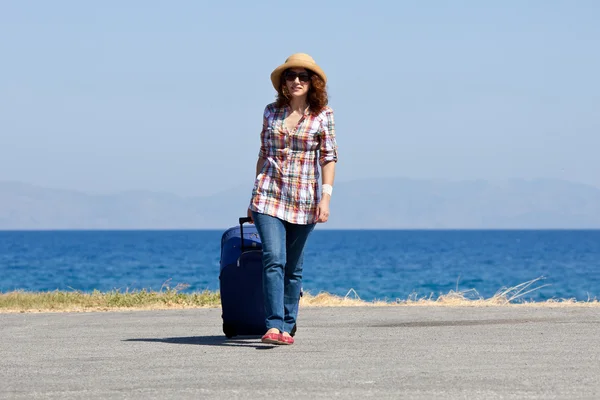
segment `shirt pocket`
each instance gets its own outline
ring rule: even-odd
[[[286,148],[286,135],[283,129],[282,124],[278,121],[274,121],[267,129],[267,140],[269,147],[273,150],[280,150]]]

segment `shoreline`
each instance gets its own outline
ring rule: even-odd
[[[127,292],[112,291],[108,292],[94,291],[90,293],[58,291],[46,292],[28,292],[24,291],[0,292],[0,314],[29,313],[60,313],[141,311],[221,308],[220,292],[207,291],[195,293],[182,293],[175,289],[168,289],[160,292],[146,290]],[[345,297],[323,292],[313,295],[306,291],[300,300],[299,308],[340,307],[476,307],[524,308],[559,307],[600,307],[598,299],[579,300],[573,299],[552,299],[541,301],[523,301],[522,296],[536,289],[526,290],[532,282],[529,282],[501,291],[492,297],[486,299],[478,296],[475,290],[469,290],[457,292],[453,291],[435,298],[424,298],[363,301],[352,288]]]

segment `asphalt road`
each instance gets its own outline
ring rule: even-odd
[[[348,308],[301,308],[296,344],[289,346],[263,345],[257,337],[227,340],[221,332],[220,309],[82,313],[0,314],[0,399],[184,399],[278,398],[291,399],[369,398],[386,399],[600,399],[600,308],[547,308],[352,307]]]

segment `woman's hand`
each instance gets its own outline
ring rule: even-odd
[[[318,205],[317,210],[316,216],[317,220],[317,223],[323,223],[327,222],[329,217],[330,211],[330,197],[328,194],[324,194]]]

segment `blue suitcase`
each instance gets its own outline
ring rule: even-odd
[[[221,241],[220,271],[219,278],[223,325],[223,331],[227,338],[239,335],[263,335],[266,331],[262,274],[263,269],[262,262],[262,245],[256,227],[251,224],[244,229],[244,223],[250,222],[250,218],[239,218],[239,225],[229,228],[223,233]],[[295,326],[290,334],[294,335],[296,331]]]

